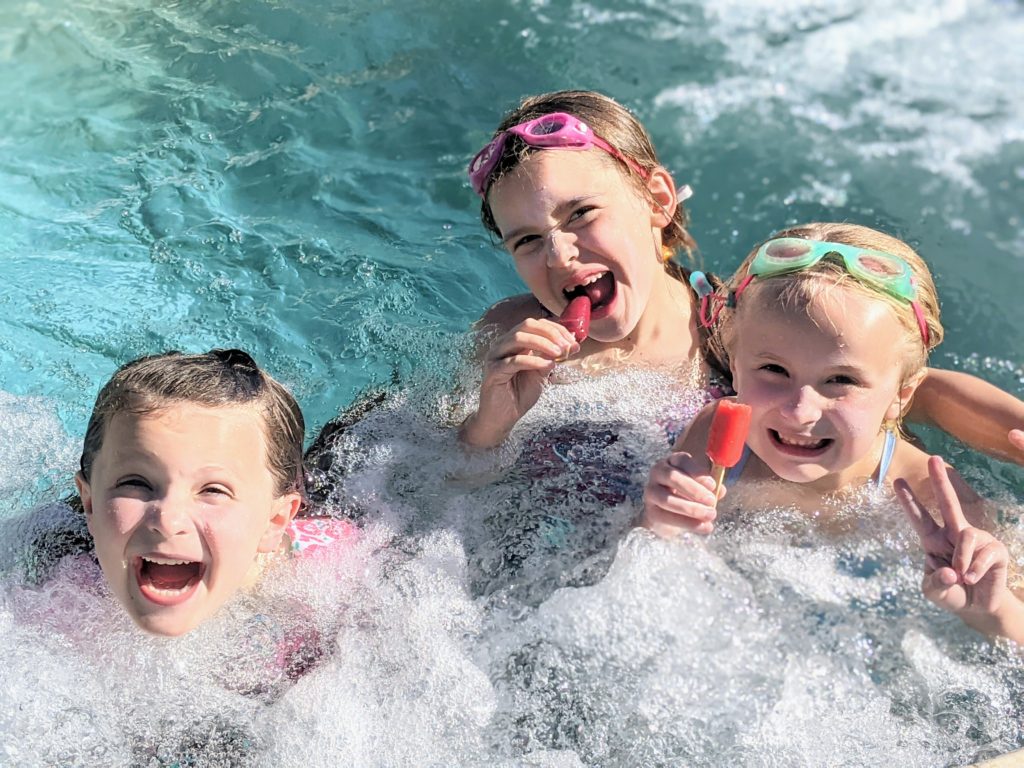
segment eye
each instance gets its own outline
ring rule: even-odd
[[[582,206],[574,210],[567,219],[567,223],[585,222],[591,220],[594,216],[588,216],[598,210],[596,206],[587,205],[589,206]]]
[[[778,364],[772,363],[768,363],[759,367],[758,370],[771,374],[788,377],[788,373],[785,368]]]
[[[859,381],[850,375],[844,374],[838,374],[829,378],[827,383],[842,386],[855,386],[859,385]]]
[[[150,483],[145,478],[138,476],[129,476],[119,479],[115,484],[114,488],[136,488],[150,490],[152,487]]]
[[[233,494],[229,488],[219,483],[212,483],[202,487],[201,494],[217,497],[217,496],[232,497]]]
[[[514,254],[520,255],[528,252],[540,242],[540,236],[533,234],[532,234],[519,237],[512,245],[511,249]]]

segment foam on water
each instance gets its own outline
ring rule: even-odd
[[[531,0],[493,9],[477,3],[174,3],[24,0],[0,7],[0,93],[15,108],[0,113],[0,251],[6,255],[0,359],[0,396],[0,689],[0,763],[21,765],[490,766],[675,765],[711,766],[958,765],[1020,747],[1024,672],[1015,651],[989,645],[922,599],[917,544],[891,499],[853,498],[827,512],[830,531],[755,497],[707,539],[666,543],[632,529],[647,468],[665,452],[666,434],[704,402],[703,386],[686,375],[635,372],[584,379],[565,371],[500,452],[469,456],[454,447],[453,428],[472,400],[449,394],[456,337],[492,300],[521,290],[510,263],[487,244],[462,170],[504,109],[525,93],[579,85],[606,90],[640,113],[680,180],[695,184],[694,234],[722,273],[755,241],[790,220],[827,217],[868,221],[919,240],[941,283],[952,363],[1020,392],[1020,362],[1005,356],[1019,337],[1021,126],[1021,6],[997,0],[639,2],[611,10],[596,2]],[[82,519],[55,499],[69,490],[80,436],[96,386],[123,360],[164,349],[234,345],[246,347],[299,394],[311,423],[321,423],[365,386],[399,380],[338,431],[318,472],[322,508],[358,520],[361,538],[338,558],[281,563],[261,585],[187,638],[142,637],[110,600],[88,555],[70,554],[84,542]],[[284,638],[312,633],[324,638],[324,657],[293,683],[274,660]],[[967,456],[948,442],[941,448],[987,493],[1021,487],[1019,475]],[[1011,497],[1003,520],[1020,539]],[[458,393],[475,391],[472,376],[458,377]]]
[[[1015,653],[991,646],[927,603],[919,593],[920,555],[913,534],[890,499],[870,492],[824,510],[820,521],[734,497],[741,507],[709,538],[664,543],[641,530],[630,534],[646,469],[665,449],[664,415],[670,404],[691,413],[703,403],[702,389],[679,384],[679,376],[629,370],[598,377],[565,376],[548,390],[505,452],[471,457],[454,447],[450,417],[437,419],[438,403],[394,394],[339,434],[324,479],[338,484],[336,512],[359,517],[359,540],[337,556],[271,564],[258,592],[240,597],[213,620],[182,639],[151,638],[136,632],[109,596],[90,557],[69,554],[39,583],[9,568],[0,602],[0,682],[19,705],[0,714],[7,760],[21,765],[170,764],[283,766],[384,765],[907,765],[961,764],[1021,746],[1021,662]],[[324,639],[324,656],[294,683],[273,660],[284,638],[313,633]]]

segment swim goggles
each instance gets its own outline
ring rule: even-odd
[[[642,177],[647,177],[641,167],[595,134],[587,124],[570,114],[558,112],[543,115],[504,130],[475,155],[467,169],[472,188],[481,197],[485,196],[487,180],[501,158],[508,135],[518,136],[528,145],[536,148],[549,149],[584,150],[596,147],[623,162]]]
[[[690,280],[701,299],[700,321],[707,328],[716,321],[723,305],[734,306],[739,297],[755,277],[776,275],[808,269],[828,255],[835,254],[841,258],[847,272],[855,278],[909,304],[913,310],[925,347],[929,346],[930,336],[926,319],[917,299],[916,281],[908,263],[895,255],[840,243],[786,237],[769,240],[758,249],[745,277],[728,298],[713,295],[708,287]]]

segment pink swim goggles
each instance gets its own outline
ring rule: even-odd
[[[495,138],[476,154],[467,169],[471,185],[476,193],[483,198],[486,191],[486,182],[500,159],[509,134],[515,134],[532,147],[548,149],[584,150],[596,147],[613,156],[631,168],[642,177],[647,177],[641,167],[595,134],[586,123],[570,114],[558,112],[547,114],[519,124],[499,133]]]

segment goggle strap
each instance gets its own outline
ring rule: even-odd
[[[928,325],[922,309],[920,305],[917,301],[910,301],[911,305],[915,315],[925,348],[926,352],[930,349],[930,335]]]
[[[593,144],[625,164],[634,171],[642,178],[646,180],[648,175],[636,162],[629,158],[591,131],[590,134],[590,139]]]
[[[754,278],[754,274],[748,274],[737,287],[730,298],[732,306],[735,306],[735,303],[739,298],[742,293]]]

